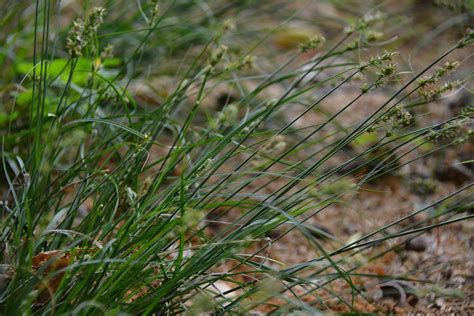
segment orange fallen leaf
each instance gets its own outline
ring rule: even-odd
[[[53,260],[45,269],[43,274],[46,275],[52,272],[55,272],[65,268],[71,264],[72,255],[69,252],[63,253],[57,250],[42,252],[32,258],[32,268],[36,271],[49,262]],[[50,294],[56,291],[64,275],[64,272],[61,272],[50,280],[42,283],[40,287],[40,293],[38,297],[38,302],[45,302]]]

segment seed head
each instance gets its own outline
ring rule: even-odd
[[[370,87],[366,82],[361,88],[361,92],[363,93],[367,93],[369,91]]]
[[[99,27],[103,22],[106,12],[105,8],[99,7],[95,7],[91,13],[89,15],[85,25],[85,32],[88,33],[96,33]]]
[[[451,71],[457,68],[459,65],[460,64],[459,61],[454,61],[452,62],[446,62],[443,66],[443,68],[447,70],[447,71]]]
[[[102,60],[113,58],[114,54],[114,47],[113,45],[109,43],[104,49],[101,53],[101,55],[100,55]]]
[[[284,136],[282,135],[276,135],[272,137],[271,137],[269,141],[264,145],[262,146],[261,153],[264,155],[268,155],[274,153],[280,153],[284,151],[287,146],[287,144]]]
[[[382,68],[380,72],[376,74],[380,77],[381,78],[382,78],[390,76],[395,73],[396,68],[396,64],[390,63],[384,68]]]
[[[234,30],[236,27],[236,25],[235,20],[231,19],[228,19],[224,21],[222,26],[224,31]]]
[[[84,23],[81,19],[77,19],[77,20],[73,22],[73,26],[70,31],[67,38],[66,43],[66,48],[70,56],[74,58],[82,55],[82,50],[85,45],[86,41],[84,37]]]
[[[418,85],[419,83],[420,87],[424,87],[428,85],[436,83],[437,79],[437,77],[435,76],[424,76],[418,80]]]
[[[66,40],[66,48],[70,56],[74,58],[78,57],[82,55],[82,50],[89,44],[91,40],[95,35],[99,27],[103,22],[104,17],[106,13],[105,9],[101,7],[96,7],[87,17],[85,21],[78,19],[73,22],[73,26],[70,31]]]
[[[458,46],[460,48],[465,47],[465,46],[474,42],[474,30],[469,28],[466,33],[467,33],[466,36],[459,41]]]
[[[383,33],[375,31],[369,31],[366,36],[368,42],[375,42],[379,41],[384,37]]]
[[[235,104],[230,104],[226,106],[225,106],[222,111],[218,114],[217,119],[217,124],[225,127],[229,127],[234,125],[237,122],[238,118],[238,114],[239,110],[237,105]]]
[[[352,34],[357,31],[361,31],[364,30],[378,22],[383,20],[386,16],[386,15],[380,12],[375,12],[377,13],[367,15],[365,16],[354,24],[346,27],[344,30],[345,33],[349,35]]]
[[[217,65],[223,58],[225,55],[228,49],[229,48],[225,45],[222,45],[212,51],[210,58],[210,65],[213,66]]]
[[[403,127],[408,126],[413,122],[413,118],[412,114],[403,108],[401,107],[397,113],[396,118],[395,124],[394,125]]]
[[[313,49],[325,41],[325,38],[323,36],[319,35],[312,37],[305,42],[299,45],[301,52],[305,52],[309,50]]]
[[[242,66],[243,68],[247,68],[252,69],[254,67],[255,63],[256,57],[252,55],[248,55],[246,56],[245,56],[242,62]]]
[[[158,0],[152,0],[150,4],[151,6],[151,10],[150,15],[151,17],[148,22],[152,27],[158,21],[158,17],[160,10],[160,6],[158,2]]]
[[[345,48],[346,51],[351,51],[356,49],[360,47],[360,43],[358,39],[354,39],[354,40],[348,43]]]

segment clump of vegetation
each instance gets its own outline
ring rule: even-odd
[[[176,314],[273,312],[313,314],[331,310],[382,312],[369,296],[370,290],[397,276],[358,272],[386,254],[396,252],[411,237],[456,222],[473,218],[466,205],[471,205],[472,182],[441,191],[435,181],[412,182],[419,195],[430,196],[440,190],[444,195],[378,226],[354,233],[347,240],[326,228],[310,222],[319,216],[351,205],[351,201],[418,162],[438,158],[452,149],[472,143],[472,103],[457,114],[428,120],[432,106],[450,94],[472,90],[469,50],[474,42],[474,31],[467,29],[438,55],[407,63],[406,44],[422,34],[400,30],[404,15],[384,8],[357,17],[348,11],[338,19],[321,16],[324,27],[287,27],[303,13],[288,1],[116,1],[96,6],[94,1],[55,2],[38,0],[33,4],[26,1],[8,1],[4,5],[10,14],[0,19],[2,25],[0,59],[2,65],[0,123],[2,130],[2,194],[0,234],[0,310],[2,314]],[[295,232],[302,236],[310,259],[284,261],[272,250]],[[460,15],[473,16],[466,5]]]

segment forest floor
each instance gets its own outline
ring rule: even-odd
[[[351,271],[351,281],[368,289],[366,296],[356,295],[352,305],[358,310],[373,313],[422,313],[467,315],[474,314],[474,221],[466,220],[431,229],[419,235],[400,236],[378,246],[372,246],[345,261],[361,266]],[[398,171],[389,173],[362,187],[357,194],[350,194],[337,203],[307,219],[306,224],[332,237],[320,239],[321,245],[327,251],[348,243],[428,205],[465,186],[472,185],[474,178],[474,165],[459,163],[474,158],[474,141],[465,144],[402,166]],[[282,262],[287,266],[309,261],[322,255],[314,246],[309,244],[306,237],[296,229],[280,237],[290,226],[281,226],[268,236],[268,241],[261,244],[264,250],[259,253],[265,263],[279,266]],[[431,7],[427,10],[420,1],[418,12],[415,5],[411,9],[408,25],[415,20],[423,21],[416,31],[423,34],[427,37],[406,41],[402,47],[397,47],[401,60],[410,60],[413,65],[425,65],[442,49],[426,40],[443,20],[442,8]],[[352,301],[352,290],[345,280],[339,280],[324,290],[308,293],[302,287],[294,289],[304,302],[313,302],[333,297],[320,306],[323,310],[345,312],[351,311],[351,307],[342,302]],[[435,103],[417,113],[417,121],[424,123],[444,119],[459,113],[461,107],[473,103],[472,93],[465,91]],[[374,110],[390,96],[382,91],[354,105],[351,111],[342,115],[339,121],[346,126],[359,121]],[[306,7],[292,22],[297,28],[312,27],[307,20],[315,12],[324,12],[337,18],[343,13],[328,5],[305,1],[295,1],[293,7]],[[334,97],[329,98],[320,106],[328,113],[335,113],[357,95],[360,86],[358,82],[344,86]],[[410,226],[410,222],[421,221],[449,205],[440,203],[391,228],[394,232]],[[305,114],[294,127],[312,126],[324,122],[325,117],[319,112]],[[222,217],[209,231],[210,236],[239,216],[238,210],[233,210]],[[335,165],[350,158],[356,148],[349,148],[335,156],[330,164]],[[444,43],[455,42],[460,32],[447,30],[438,39]],[[284,113],[282,120],[288,122],[305,108],[294,106]],[[339,301],[328,292],[331,288],[336,291],[346,287],[346,295]],[[276,181],[259,193],[268,194],[286,183]],[[232,93],[230,88],[216,96],[216,107]],[[218,291],[223,293],[234,286],[221,281]],[[269,49],[281,49],[281,41],[277,36]],[[317,30],[327,36],[332,33],[330,25],[326,28],[321,27]],[[472,69],[473,63],[472,58],[463,64],[467,72]],[[413,159],[417,155],[407,155],[401,159],[401,163]],[[473,214],[472,202],[463,212]],[[473,190],[468,190],[465,199],[472,199]],[[223,270],[231,270],[234,265],[224,265]],[[271,307],[261,307],[262,312],[271,311]],[[397,9],[397,5],[393,0],[388,6]],[[343,181],[356,181],[357,174],[350,178]],[[259,187],[260,183],[254,183],[248,190]],[[251,276],[240,281],[247,282],[253,281]],[[319,277],[318,282],[323,282],[324,277]],[[428,226],[437,223],[428,221]],[[257,249],[246,249],[251,253]],[[243,272],[246,267],[238,267]],[[274,304],[282,303],[275,299]]]

